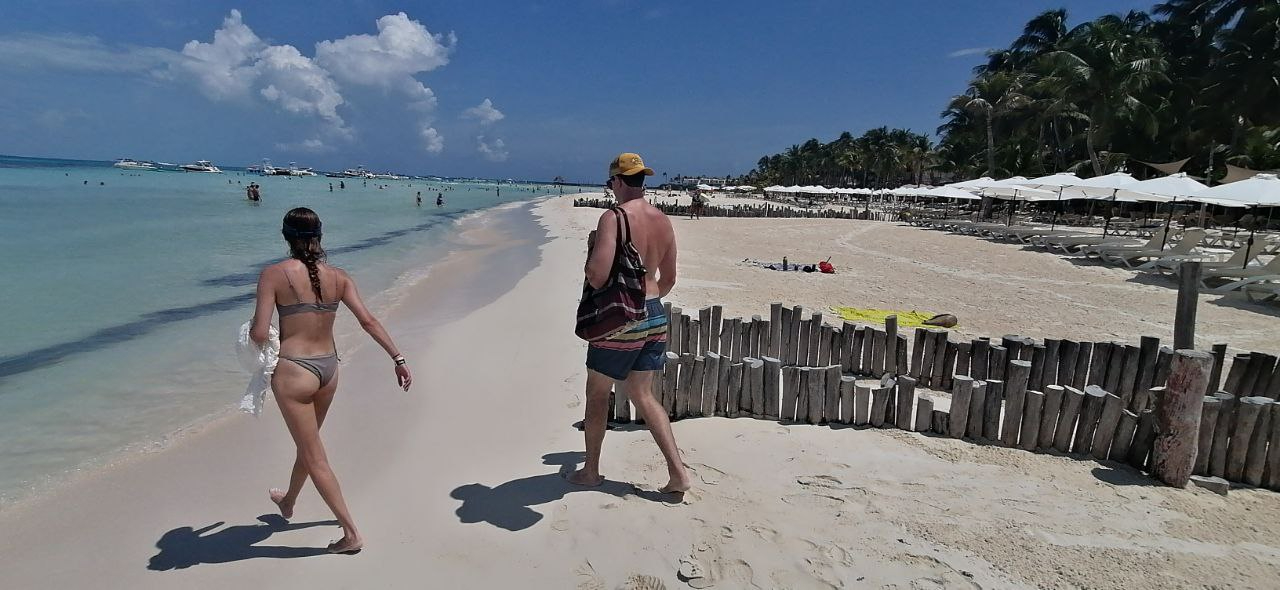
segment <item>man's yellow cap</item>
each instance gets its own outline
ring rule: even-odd
[[[609,172],[611,176],[618,175],[630,175],[641,173],[645,175],[654,175],[654,171],[650,168],[646,167],[640,155],[633,153],[622,153],[615,158],[610,165]]]

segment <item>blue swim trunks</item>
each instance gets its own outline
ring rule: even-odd
[[[586,361],[587,368],[596,371],[616,380],[625,380],[631,371],[651,371],[660,369],[664,366],[668,327],[665,309],[659,297],[646,300],[647,318],[628,330],[609,339],[590,343]]]

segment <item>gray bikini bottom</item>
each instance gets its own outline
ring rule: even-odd
[[[328,384],[336,374],[339,359],[336,353],[312,357],[294,357],[280,356],[279,358],[291,361],[312,373],[319,379],[320,386],[322,387]]]

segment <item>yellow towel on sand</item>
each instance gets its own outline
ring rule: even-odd
[[[883,325],[886,317],[890,315],[897,315],[899,328],[911,328],[925,326],[924,322],[935,315],[927,312],[858,308],[841,306],[830,309],[843,320],[861,322],[868,324]]]

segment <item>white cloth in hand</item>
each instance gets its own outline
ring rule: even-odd
[[[249,336],[252,320],[244,323],[240,328],[236,348],[240,366],[250,373],[251,377],[248,385],[240,401],[240,411],[258,416],[261,412],[266,395],[271,392],[271,378],[277,363],[280,347],[280,337],[277,328],[273,325],[269,327],[269,336],[263,346],[259,347]]]

